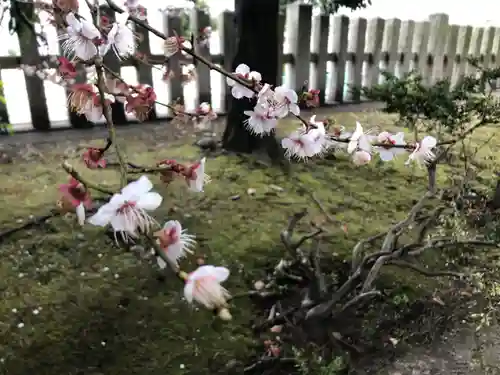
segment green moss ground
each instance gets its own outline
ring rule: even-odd
[[[260,350],[260,343],[254,341],[249,328],[254,315],[249,301],[242,297],[234,301],[232,323],[222,323],[213,319],[210,312],[191,308],[182,299],[182,285],[173,277],[158,281],[159,272],[150,260],[139,260],[135,254],[120,252],[95,228],[79,229],[70,218],[53,218],[44,226],[18,234],[1,244],[0,285],[2,300],[0,307],[0,351],[2,374],[25,375],[32,371],[39,375],[72,374],[98,375],[145,374],[212,374],[233,359],[244,359]],[[156,190],[164,195],[164,204],[155,217],[163,219],[177,219],[200,239],[195,254],[206,257],[208,263],[226,265],[233,271],[227,286],[234,293],[244,292],[264,274],[265,268],[281,255],[279,232],[292,212],[308,207],[314,220],[324,222],[324,215],[312,201],[308,192],[313,192],[334,217],[347,224],[347,235],[338,225],[325,224],[335,236],[330,250],[345,258],[357,240],[386,228],[390,223],[402,218],[425,187],[425,174],[417,168],[405,167],[403,159],[394,163],[356,168],[343,155],[333,162],[325,160],[294,166],[292,176],[288,177],[276,170],[248,166],[235,157],[221,156],[207,161],[207,172],[212,179],[204,194],[189,194],[181,182],[165,187],[153,176]],[[57,198],[57,185],[66,179],[59,165],[63,157],[63,146],[42,150],[40,156],[30,161],[17,160],[13,165],[2,165],[2,182],[0,186],[0,228],[8,228],[31,215],[40,215],[52,209]],[[140,138],[127,138],[127,149],[130,160],[140,164],[153,164],[156,160],[168,158],[191,160],[198,158],[198,149],[184,145],[154,146],[154,142]],[[378,113],[341,113],[336,116],[339,123],[353,127],[355,118],[368,125],[391,125],[392,118]],[[480,151],[487,159],[480,175],[488,183],[500,159],[494,139]],[[116,183],[114,171],[91,172],[83,168],[75,155],[72,162],[87,177],[106,185]],[[417,288],[422,284],[411,274],[392,273],[394,277]],[[479,144],[489,139],[494,130],[485,129],[477,137]],[[185,263],[186,269],[194,268],[194,261]],[[246,194],[249,188],[255,189],[255,195]]]

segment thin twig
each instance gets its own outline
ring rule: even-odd
[[[64,161],[62,164],[62,168],[70,175],[78,181],[82,183],[87,189],[91,189],[110,195],[114,195],[114,192],[111,190],[102,186],[95,184],[87,180],[80,175],[68,161]]]

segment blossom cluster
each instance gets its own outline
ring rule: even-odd
[[[433,150],[437,144],[436,138],[429,136],[424,137],[420,142],[409,144],[405,143],[403,131],[395,134],[384,131],[377,135],[372,134],[372,129],[365,132],[361,124],[357,121],[355,130],[351,132],[346,131],[343,127],[335,128],[333,134],[327,133],[325,121],[317,121],[314,114],[308,121],[302,124],[300,128],[282,140],[282,146],[286,151],[286,155],[292,158],[304,159],[316,156],[320,156],[333,149],[344,150],[351,155],[353,162],[357,165],[363,165],[370,162],[374,153],[378,154],[382,161],[391,161],[396,156],[410,151],[408,162],[415,161],[421,165],[431,162],[435,157]],[[297,117],[301,114],[298,103],[299,97],[295,91],[284,86],[278,86],[273,89],[271,85],[263,83],[260,72],[253,71],[245,64],[240,64],[233,74],[244,82],[237,82],[234,78],[227,77],[227,83],[231,88],[231,95],[237,99],[256,99],[256,103],[252,111],[244,111],[248,118],[245,123],[248,130],[254,134],[259,135],[269,134],[275,131],[279,120],[291,114]]]
[[[157,257],[158,266],[162,269],[171,266],[174,270],[178,270],[180,260],[193,253],[193,249],[196,244],[195,236],[187,232],[178,220],[170,220],[160,226],[150,214],[161,206],[163,199],[159,193],[153,191],[153,184],[145,174],[122,188],[120,192],[113,194],[109,201],[98,208],[96,213],[87,218],[86,213],[93,205],[91,193],[83,183],[73,177],[66,183],[59,186],[60,198],[57,205],[64,213],[76,213],[78,223],[83,226],[87,223],[99,227],[111,227],[118,243],[118,236],[125,243],[133,242],[141,235],[151,235],[161,252]],[[184,276],[185,283],[184,292],[185,299],[191,303],[195,301],[209,309],[215,310],[222,319],[231,319],[230,314],[226,307],[230,293],[220,284],[228,278],[229,272],[228,268],[208,265],[200,265],[198,269]],[[187,167],[173,160],[166,160],[156,163],[160,169],[163,181],[170,182],[176,174],[184,178],[190,191],[203,192],[204,184],[210,180],[205,173],[205,158]],[[83,162],[89,169],[105,168],[107,164],[103,157],[104,149],[88,148],[83,155]]]

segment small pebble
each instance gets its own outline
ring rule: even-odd
[[[272,184],[268,186],[270,187],[269,188],[278,192],[280,192],[284,191],[284,189],[276,185]]]

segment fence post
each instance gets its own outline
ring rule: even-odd
[[[303,85],[309,80],[310,52],[312,6],[298,3],[287,4],[286,13],[286,30],[290,47],[290,51],[293,56],[293,65],[289,70],[289,77],[286,78],[291,84],[291,88],[297,91],[301,89]]]
[[[341,103],[343,100],[343,96],[345,77],[345,73],[347,54],[348,37],[349,27],[349,18],[345,16],[336,16],[333,18],[332,39],[332,44],[333,61],[329,62],[330,69],[329,85],[331,92],[331,97],[328,98],[327,102],[330,103],[334,102]]]
[[[364,51],[368,58],[363,63],[363,73],[362,86],[369,88],[378,83],[378,69],[381,51],[385,20],[380,18],[376,18],[368,20],[365,50]]]
[[[429,16],[430,28],[429,45],[426,77],[426,83],[433,84],[443,75],[444,53],[444,49],[446,41],[446,34],[449,29],[448,24],[449,16],[445,14],[434,14]]]
[[[180,61],[182,56],[181,51],[168,58],[167,62],[169,71],[173,78],[167,79],[168,100],[170,103],[177,102],[180,104],[184,104],[183,86],[180,78],[182,73]],[[164,16],[163,24],[164,34],[170,37],[177,35],[182,36],[182,22],[181,17],[168,12]],[[169,110],[169,116],[174,116],[173,112]]]
[[[401,30],[399,38],[398,47],[397,51],[398,55],[395,68],[395,74],[398,78],[402,78],[406,74],[408,73],[411,57],[410,53],[412,40],[415,26],[415,22],[411,20],[403,21],[401,25]]]
[[[46,96],[44,86],[44,81],[39,78],[35,75],[32,76],[25,74],[26,85],[32,124],[36,130],[49,130],[51,126],[48,112]],[[39,54],[37,40],[35,35],[29,28],[22,24],[20,25],[17,33],[20,47],[20,63],[33,66],[41,64],[41,58]],[[34,3],[18,2],[15,4],[23,14],[30,20],[34,14]]]
[[[209,43],[203,45],[197,42],[198,37],[202,34],[205,27],[210,26],[210,15],[201,9],[193,8],[190,15],[190,28],[195,38],[195,44],[193,47],[198,54],[209,59],[210,59],[210,52]],[[211,85],[210,68],[204,64],[194,61],[196,68],[196,75],[195,79],[197,90],[197,95],[195,98],[195,107],[196,107],[203,102],[211,103]]]
[[[453,74],[454,63],[457,50],[458,37],[459,27],[458,25],[450,25],[450,29],[448,33],[444,50],[445,54],[444,65],[443,76],[447,78],[452,82]]]
[[[235,24],[235,12],[225,11],[218,16],[218,24],[220,49],[220,53],[223,57],[223,68],[230,73],[232,70],[232,63],[236,50],[236,45],[234,37],[236,33]],[[232,96],[228,87],[226,78],[224,75],[220,75],[221,87],[221,95],[219,107],[222,113],[226,112],[228,111]]]
[[[153,88],[153,81],[152,72],[151,68],[148,63],[151,55],[150,46],[149,31],[142,27],[134,24],[134,28],[138,38],[138,41],[136,50],[135,67],[136,67],[138,83],[148,85]],[[155,106],[153,105],[148,115],[148,122],[157,118],[156,113]],[[145,63],[141,62],[145,60]]]
[[[318,15],[313,17],[312,22],[312,53],[314,53],[316,57],[315,61],[310,65],[309,82],[309,89],[315,89],[320,90],[320,105],[323,105],[325,101],[326,75],[326,65],[328,57],[328,47],[329,25],[329,15]]]
[[[124,103],[115,102],[111,104],[112,116],[113,123],[116,125],[123,125],[128,123],[124,108]],[[109,51],[103,58],[103,64],[112,71],[117,74],[121,75],[121,66],[120,61],[117,55],[113,51]],[[101,5],[99,8],[101,15],[107,17],[111,23],[115,21],[115,12],[106,5]]]
[[[410,71],[417,71],[421,76],[425,71],[425,67],[427,64],[427,46],[429,38],[429,33],[430,23],[426,21],[416,23],[412,42],[412,46],[411,51],[413,56],[410,62]]]
[[[367,23],[366,19],[362,18],[357,18],[352,22],[349,30],[348,45],[347,52],[348,50],[348,57],[346,65],[347,81],[345,87],[345,101],[360,101],[360,94],[359,90],[362,82],[362,66],[364,59],[365,38]]]
[[[386,20],[384,27],[384,33],[382,45],[382,57],[380,63],[380,72],[387,72],[393,74],[394,72],[395,64],[397,56],[397,52],[399,35],[401,24],[401,20],[397,19]],[[383,75],[379,75],[379,83],[384,83],[385,79]]]
[[[484,29],[479,27],[475,27],[472,31],[471,39],[467,58],[475,58],[479,57],[480,53],[481,42],[484,31]],[[466,75],[470,75],[475,74],[476,68],[471,64],[467,60],[466,65]]]
[[[472,32],[472,26],[460,26],[458,31],[456,55],[453,68],[452,82],[452,86],[456,86],[463,76],[465,74],[467,62],[468,52],[471,40]]]

